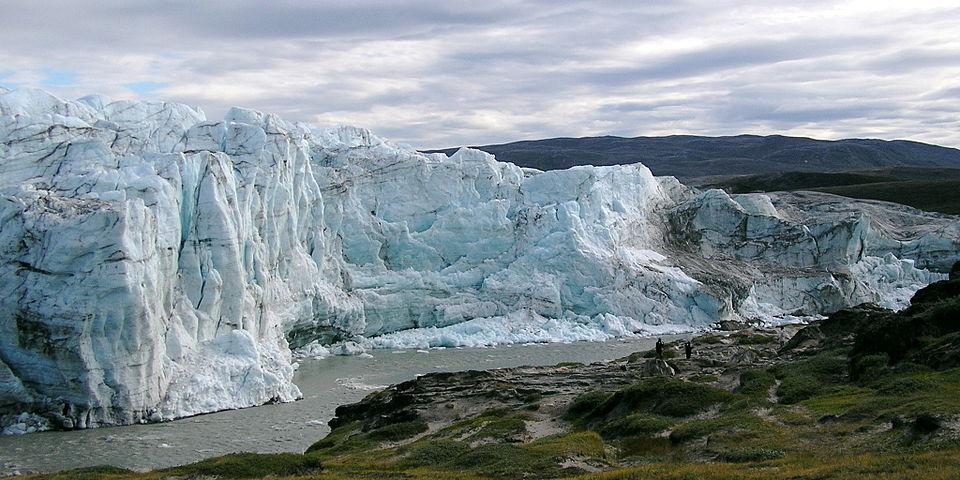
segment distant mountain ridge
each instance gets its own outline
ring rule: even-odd
[[[642,163],[651,169],[655,175],[671,175],[683,179],[708,176],[757,174],[796,171],[824,172],[879,169],[890,167],[939,167],[960,168],[960,149],[904,140],[851,139],[835,140],[821,140],[803,137],[743,135],[714,137],[683,135],[629,138],[610,136],[575,138],[557,138],[472,147],[494,154],[499,160],[542,170],[564,169],[577,165],[606,165]],[[424,151],[452,154],[457,148]]]

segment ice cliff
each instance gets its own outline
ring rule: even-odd
[[[351,127],[317,129],[239,107],[210,122],[200,110],[173,103],[114,101],[96,95],[69,102],[39,90],[0,91],[0,413],[15,421],[29,411],[58,427],[77,428],[160,420],[298,398],[289,348],[337,344],[346,351],[356,344],[385,347],[487,345],[495,343],[605,338],[636,333],[702,328],[719,320],[819,314],[866,301],[897,307],[959,257],[960,229],[956,218],[894,205],[813,194],[729,195],[717,190],[697,192],[668,177],[656,178],[644,166],[584,167],[548,172],[525,170],[478,151],[425,155]]]

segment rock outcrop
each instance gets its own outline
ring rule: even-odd
[[[668,177],[655,177],[644,166],[582,167],[548,173],[523,169],[466,148],[449,157],[392,145],[362,129],[343,126],[320,130],[250,110],[234,107],[222,121],[208,121],[202,111],[173,103],[114,101],[96,95],[69,102],[44,92],[24,90],[0,94],[0,413],[34,412],[65,429],[153,421],[297,398],[289,348],[352,341],[338,350],[353,351],[355,345],[405,347],[606,338],[636,333],[701,329],[720,320],[762,320],[789,314],[819,314],[866,301],[901,307],[919,287],[945,276],[922,268],[945,271],[960,249],[956,218],[884,204],[851,201],[823,195],[728,195],[720,191],[697,192]]]

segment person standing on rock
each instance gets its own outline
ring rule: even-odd
[[[662,339],[658,338],[655,348],[656,350],[656,355],[658,359],[662,360],[663,358],[663,353],[664,345],[662,341]]]
[[[692,346],[690,342],[691,341],[687,341],[684,346],[685,354],[687,360],[691,359],[692,353]]]

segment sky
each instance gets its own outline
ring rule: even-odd
[[[913,140],[960,147],[960,1],[702,1],[554,0],[550,1],[440,0],[406,1],[168,1],[106,0],[88,1],[0,0],[0,87],[42,88],[67,99],[97,92],[114,98],[177,101],[201,107],[210,119],[221,118],[228,107],[238,104],[318,126],[349,124],[370,128],[378,135],[419,148],[437,148],[563,136],[696,134],[700,135],[785,134],[830,139],[854,137]]]

